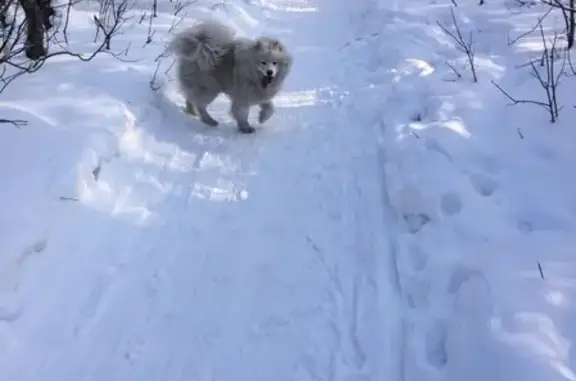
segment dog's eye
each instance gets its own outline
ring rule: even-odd
[[[277,66],[277,62],[274,61],[274,62],[271,63],[275,66],[276,64]]]
[[[268,63],[265,61],[261,61],[261,65],[265,65]]]

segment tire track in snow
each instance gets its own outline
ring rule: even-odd
[[[354,160],[350,166],[352,185],[355,189],[351,194],[350,202],[356,212],[349,217],[357,222],[354,239],[358,246],[360,258],[354,280],[353,295],[355,318],[352,328],[358,361],[358,365],[372,369],[376,377],[392,377],[399,380],[404,379],[404,328],[402,298],[398,272],[396,236],[398,225],[387,196],[387,187],[384,168],[387,164],[387,159],[381,143],[381,111],[386,102],[386,98],[377,84],[370,83],[366,87],[366,79],[361,78],[355,83],[357,73],[365,64],[365,57],[360,66],[354,61],[345,62],[341,77],[351,79],[345,92],[348,96],[344,99],[342,108],[347,116],[342,119],[355,121],[355,128],[363,132],[350,135],[348,141],[355,153]],[[353,43],[343,51],[346,60],[349,56],[362,57],[371,56],[370,46],[362,48]],[[388,73],[384,78],[378,77],[379,83],[388,83],[385,78],[392,79]],[[373,332],[366,332],[365,326],[373,327]],[[359,361],[366,358],[366,362]]]
[[[349,161],[354,158],[356,138],[347,125],[348,118],[338,110],[342,105],[340,101],[341,93],[332,91],[329,98],[330,110],[325,113],[335,115],[327,124],[333,126],[329,141],[325,136],[320,136],[315,140],[326,140],[324,145],[314,147],[318,156],[329,156],[336,152],[341,152],[342,156],[330,166],[330,175],[323,175],[324,186],[337,190],[326,204],[330,204],[342,213],[341,221],[338,225],[341,230],[342,249],[330,255],[331,260],[322,252],[318,251],[319,259],[331,281],[331,294],[335,302],[336,308],[333,325],[338,338],[331,352],[331,379],[340,380],[371,377],[364,368],[368,356],[359,337],[359,332],[364,306],[362,300],[365,291],[363,285],[366,268],[359,263],[363,255],[361,247],[357,238],[359,226],[364,218],[357,210],[359,192],[355,183],[355,173],[350,166]],[[323,212],[330,214],[327,210]]]
[[[373,210],[381,203],[380,193],[376,193],[373,172],[376,159],[362,152],[368,147],[375,147],[374,142],[363,136],[366,131],[361,132],[349,126],[349,120],[355,120],[356,116],[343,109],[342,96],[345,92],[331,92],[329,101],[331,111],[325,112],[333,116],[326,124],[332,127],[329,140],[321,134],[314,140],[323,142],[313,147],[319,157],[332,156],[334,152],[342,152],[337,161],[325,167],[323,178],[324,186],[336,191],[328,203],[335,205],[339,213],[343,213],[340,224],[340,237],[343,246],[341,252],[332,252],[328,256],[312,236],[308,234],[307,239],[323,266],[332,284],[331,294],[336,306],[333,325],[338,338],[332,350],[332,364],[331,379],[342,380],[350,378],[369,378],[373,377],[368,366],[370,362],[377,362],[376,357],[380,348],[369,339],[375,324],[379,324],[378,318],[366,317],[378,315],[378,311],[371,306],[378,303],[377,299],[379,281],[376,268],[384,263],[375,260],[375,256],[382,255],[387,248],[377,236],[385,233],[380,213]],[[329,209],[323,212],[330,215]]]
[[[339,320],[342,320],[342,315],[344,308],[344,295],[341,283],[333,268],[327,260],[325,252],[312,239],[308,234],[305,238],[314,252],[329,278],[332,285],[330,292],[331,297],[339,316]],[[331,321],[330,326],[335,338],[334,348],[332,348],[329,362],[328,381],[339,381],[338,362],[341,355],[342,335],[338,322]]]
[[[380,295],[394,286],[388,285],[390,274],[381,271],[389,267],[391,262],[379,257],[386,257],[389,244],[384,223],[384,210],[387,206],[382,203],[381,188],[373,175],[379,171],[377,158],[375,153],[377,146],[366,130],[349,126],[349,121],[358,119],[355,110],[345,102],[341,102],[343,92],[337,92],[332,95],[332,113],[334,119],[326,123],[332,126],[331,141],[326,144],[328,152],[340,152],[344,153],[336,165],[338,175],[330,181],[339,190],[335,202],[344,213],[341,223],[344,250],[336,255],[331,255],[332,261],[327,260],[323,253],[318,254],[333,284],[333,294],[338,306],[338,311],[334,323],[339,335],[338,343],[333,350],[337,370],[337,380],[353,378],[373,379],[379,377],[373,373],[379,361],[378,357],[382,350],[380,343],[390,334],[386,330],[398,323],[395,318],[389,318],[394,322],[379,330],[382,302],[392,309],[387,313],[393,316],[398,313],[395,301],[399,295],[395,292],[388,294],[396,299],[382,300]],[[323,156],[322,147],[315,147],[318,155]],[[385,361],[391,363],[397,361],[391,358]],[[392,364],[395,372],[399,364]],[[384,338],[377,338],[379,332]],[[338,268],[347,270],[338,272]],[[381,374],[387,374],[385,369]]]

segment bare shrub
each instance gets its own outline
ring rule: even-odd
[[[462,34],[461,29],[457,22],[453,7],[452,6],[451,11],[452,22],[454,28],[454,32],[452,32],[447,28],[437,21],[437,24],[442,30],[445,34],[449,36],[455,41],[457,49],[466,55],[468,65],[472,75],[473,82],[477,82],[478,80],[475,63],[475,52],[473,44],[473,33],[471,30],[468,35],[468,39],[465,39]],[[449,65],[455,72],[460,79],[461,74],[456,71],[455,67],[449,64]]]
[[[504,89],[493,81],[491,82],[512,102],[511,105],[515,105],[525,103],[532,104],[543,107],[549,114],[551,123],[555,123],[559,116],[559,112],[563,108],[558,106],[557,90],[562,78],[565,74],[565,69],[567,58],[567,54],[562,54],[561,57],[560,67],[556,69],[556,58],[560,56],[558,53],[558,42],[561,40],[557,32],[554,35],[550,46],[545,35],[541,23],[539,27],[543,46],[543,50],[541,58],[537,60],[531,60],[529,64],[531,68],[531,74],[538,82],[544,91],[546,96],[546,101],[528,100],[515,98],[504,90]],[[538,68],[537,63],[539,63],[540,69]],[[540,73],[544,70],[544,74]]]

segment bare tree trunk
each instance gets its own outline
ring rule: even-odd
[[[0,0],[0,27],[5,30],[8,26],[6,19],[6,12],[10,6],[11,0]]]
[[[27,35],[25,45],[26,56],[32,60],[37,60],[46,54],[46,48],[44,42],[44,32],[53,27],[51,17],[56,13],[51,4],[51,0],[17,0],[24,12],[25,16],[25,21],[27,29]],[[6,13],[13,0],[0,0],[0,25],[5,30],[8,26],[6,19]]]
[[[39,8],[42,13],[42,18],[45,29],[48,30],[52,28],[52,24],[51,19],[55,12],[51,5],[51,0],[36,0],[37,3]]]
[[[569,5],[570,8],[569,13],[569,25],[567,25],[568,30],[567,31],[567,40],[568,38],[567,48],[570,49],[573,47],[574,43],[575,36],[576,22],[576,14],[575,5],[576,1],[574,0],[570,0]]]
[[[565,23],[566,30],[565,32],[567,40],[567,48],[570,49],[572,48],[575,42],[576,16],[575,0],[570,0],[565,3],[561,0],[540,0],[544,3],[554,8],[560,9]]]
[[[44,46],[44,26],[42,12],[35,0],[19,0],[19,2],[24,11],[26,19],[27,25],[26,56],[32,60],[37,60],[46,54],[46,50]]]

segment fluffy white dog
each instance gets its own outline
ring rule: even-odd
[[[215,126],[219,123],[208,113],[207,107],[221,93],[225,93],[231,100],[231,114],[237,123],[239,131],[250,134],[256,130],[248,122],[250,107],[258,105],[260,109],[258,121],[264,124],[274,113],[273,97],[278,93],[291,68],[293,60],[285,47],[279,40],[264,36],[254,40],[237,38],[231,29],[215,21],[204,21],[177,34],[170,43],[169,49],[177,58],[177,79],[186,99],[186,111],[197,116],[207,125]]]

